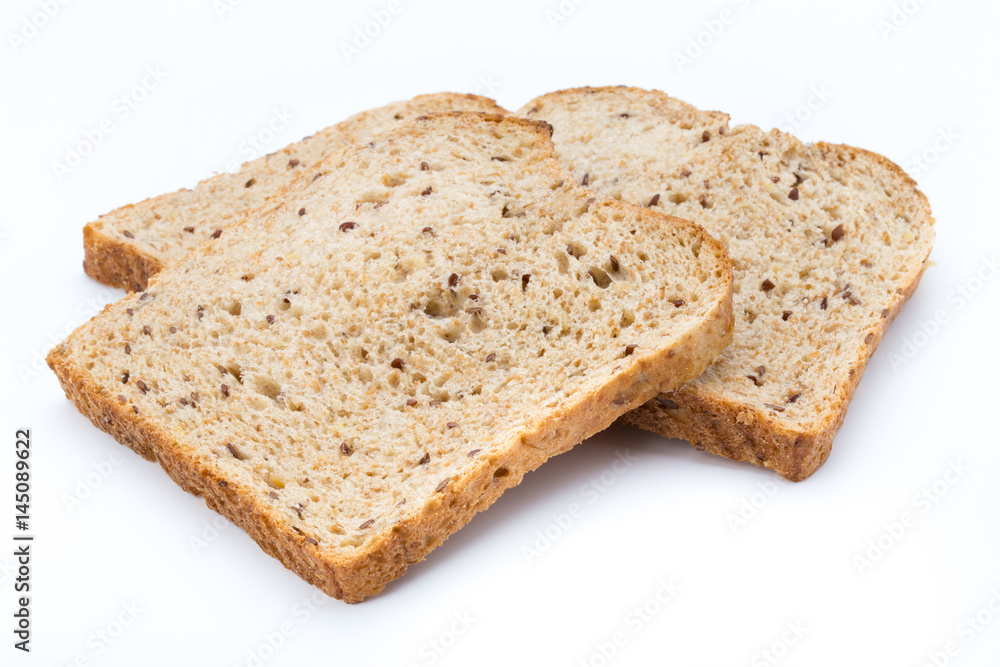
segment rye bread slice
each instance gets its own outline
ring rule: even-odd
[[[856,148],[825,143],[805,144],[785,133],[744,125],[730,129],[727,114],[701,111],[657,91],[622,87],[573,89],[542,96],[525,105],[519,114],[553,124],[557,158],[577,179],[598,194],[693,220],[722,242],[734,264],[735,341],[705,374],[628,415],[625,421],[666,436],[686,439],[699,449],[767,467],[796,482],[809,476],[825,461],[868,360],[888,326],[917,285],[934,242],[933,218],[926,198],[902,170],[884,157]]]
[[[440,93],[420,96],[359,113],[275,152],[243,164],[237,172],[217,174],[200,182],[193,188],[180,190],[121,207],[86,225],[84,229],[84,271],[99,282],[133,291],[145,289],[149,277],[166,266],[179,260],[192,249],[223,234],[228,226],[276,194],[334,149],[358,141],[423,114],[453,110],[496,113],[507,113],[491,99],[471,94]]]
[[[112,305],[50,352],[48,360],[68,396],[93,423],[146,458],[158,461],[176,482],[248,532],[266,552],[331,595],[353,603],[377,593],[550,456],[565,451],[657,394],[699,375],[731,340],[731,268],[722,247],[694,223],[614,201],[596,201],[590,192],[575,185],[553,157],[548,124],[494,115],[460,113],[426,116],[363,143],[337,149],[299,179],[212,244],[205,244],[153,277],[147,289]]]

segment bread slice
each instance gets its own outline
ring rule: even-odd
[[[50,352],[48,360],[68,395],[91,421],[149,460],[158,460],[176,482],[246,530],[265,551],[331,595],[353,603],[378,592],[538,465],[609,425],[618,416],[703,371],[731,339],[731,268],[722,247],[693,223],[617,202],[597,200],[573,182],[553,158],[548,124],[494,115],[458,113],[419,118],[363,143],[338,149],[214,243],[203,245],[154,277],[146,290],[112,305]]]
[[[507,113],[491,99],[471,94],[440,93],[420,96],[360,113],[273,153],[246,163],[236,173],[222,173],[204,180],[192,189],[184,189],[118,208],[84,227],[84,272],[100,282],[132,291],[144,290],[149,277],[199,245],[224,233],[227,226],[277,193],[332,150],[355,141],[365,141],[373,134],[423,114],[453,110]]]
[[[521,115],[553,123],[557,156],[565,168],[595,193],[694,220],[724,244],[734,264],[735,342],[705,374],[629,414],[625,421],[670,437],[686,439],[699,449],[771,468],[792,481],[807,478],[824,462],[868,360],[887,327],[917,285],[934,242],[933,219],[926,199],[903,171],[884,157],[845,145],[804,144],[791,135],[744,125],[730,129],[727,114],[700,111],[661,92],[622,87],[573,89],[545,95],[522,107]]]

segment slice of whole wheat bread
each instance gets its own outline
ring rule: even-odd
[[[933,220],[927,200],[908,176],[888,159],[860,149],[823,143],[805,144],[785,133],[744,126],[729,128],[727,114],[701,111],[657,91],[622,87],[573,89],[542,96],[525,105],[518,113],[553,124],[557,156],[565,168],[595,193],[694,220],[724,244],[734,264],[735,341],[705,374],[629,414],[625,421],[670,437],[686,439],[699,449],[771,468],[796,482],[811,475],[825,460],[868,360],[887,327],[917,285],[934,242]]]
[[[732,338],[731,268],[722,247],[694,223],[613,201],[597,201],[569,178],[553,157],[548,124],[494,115],[458,113],[427,116],[358,144],[337,149],[304,175],[212,244],[205,244],[153,277],[147,289],[112,305],[50,352],[48,359],[67,394],[93,423],[150,460],[157,460],[178,484],[245,529],[265,551],[333,596],[353,603],[378,592],[547,458],[568,449],[658,393],[699,375]]]
[[[224,233],[227,226],[277,193],[331,151],[423,114],[455,110],[506,114],[492,99],[470,94],[441,93],[421,96],[362,112],[273,153],[243,164],[237,172],[217,174],[191,187],[118,208],[84,227],[84,272],[100,282],[132,291],[144,290],[150,276],[179,259],[195,247]]]

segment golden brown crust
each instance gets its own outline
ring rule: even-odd
[[[731,341],[733,328],[731,267],[722,246],[693,223],[644,210],[642,214],[660,216],[665,223],[692,227],[701,239],[701,259],[718,270],[718,291],[705,297],[712,306],[696,324],[662,349],[623,358],[606,383],[590,392],[581,392],[555,409],[534,430],[522,432],[503,442],[483,444],[490,453],[454,477],[435,499],[421,507],[415,507],[401,521],[352,555],[312,544],[287,523],[287,518],[259,500],[251,489],[223,479],[165,429],[115,398],[111,391],[97,384],[64,343],[52,350],[47,359],[68,396],[93,423],[147,459],[157,461],[183,489],[205,498],[207,505],[243,528],[264,550],[300,576],[335,597],[353,603],[377,593],[471,519],[473,515],[491,505],[504,490],[519,483],[525,473],[611,424],[617,417],[651,399],[662,388],[672,388],[699,375]],[[486,115],[486,121],[516,124],[534,130],[546,144],[543,154],[551,155],[550,128],[544,123]],[[631,213],[640,209],[610,200],[599,204]]]
[[[164,267],[156,257],[144,252],[133,244],[129,244],[104,232],[100,221],[87,224],[84,228],[84,258],[83,267],[86,274],[97,281],[115,287],[119,287],[131,292],[144,290],[150,277]]]

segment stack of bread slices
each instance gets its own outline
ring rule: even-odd
[[[726,114],[700,111],[661,92],[619,87],[564,90],[537,98],[511,114],[484,97],[453,94],[426,95],[359,114],[290,146],[186,189],[117,209],[84,227],[85,269],[92,278],[130,291],[52,350],[48,359],[67,395],[92,422],[147,459],[158,461],[176,482],[248,532],[265,551],[332,596],[354,603],[377,593],[537,466],[618,420],[689,442],[699,449],[770,468],[792,481],[807,478],[824,462],[866,364],[888,325],[917,285],[933,243],[933,221],[927,201],[903,171],[879,155],[842,145],[806,144],[780,131],[730,125]]]

